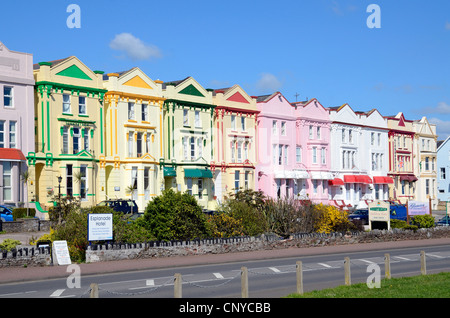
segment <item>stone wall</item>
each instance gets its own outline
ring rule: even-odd
[[[10,251],[0,251],[0,267],[9,267],[18,266],[22,267],[29,266],[43,266],[52,264],[52,259],[50,247],[20,247],[20,246]]]
[[[49,231],[50,227],[50,222],[47,220],[41,220],[37,218],[20,218],[15,221],[7,222],[2,222],[1,226],[1,230],[6,233],[34,232],[43,231]]]
[[[349,234],[336,233],[328,234],[297,234],[288,239],[281,239],[275,236],[244,237],[238,238],[183,241],[157,242],[150,242],[134,244],[113,244],[93,245],[89,246],[86,252],[86,263],[106,261],[147,258],[180,256],[242,252],[260,250],[267,250],[296,247],[298,248],[307,247],[378,242],[450,237],[450,228],[440,227],[429,229],[421,229],[416,231],[395,229],[388,231],[357,232]]]

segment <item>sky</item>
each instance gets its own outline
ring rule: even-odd
[[[347,103],[356,111],[366,111],[376,108],[384,117],[403,112],[407,120],[416,120],[426,116],[429,121],[437,125],[438,141],[450,136],[450,0],[279,0],[275,1],[259,0],[170,0],[151,1],[131,0],[126,1],[110,0],[23,0],[2,2],[0,13],[0,41],[11,50],[32,53],[34,63],[76,56],[91,69],[107,73],[125,71],[137,66],[153,80],[174,81],[191,76],[205,88],[223,88],[238,84],[252,97],[279,91],[291,102],[315,98],[325,107],[339,106]]]

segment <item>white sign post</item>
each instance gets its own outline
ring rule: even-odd
[[[53,242],[52,251],[53,259],[57,261],[55,262],[59,265],[70,265],[71,261],[68,249],[67,241],[63,240],[65,241],[55,241]]]
[[[113,239],[113,214],[109,213],[96,213],[94,214],[88,214],[88,241],[109,241]]]
[[[368,207],[368,211],[369,217],[368,215],[370,230],[372,230],[372,222],[386,222],[387,224],[387,228],[389,231],[390,227],[390,203],[378,200],[373,202],[369,203]]]

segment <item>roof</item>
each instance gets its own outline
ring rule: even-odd
[[[50,61],[46,62],[51,64],[50,66],[52,67],[74,56],[71,56],[66,58]],[[33,65],[33,70],[35,70],[40,69],[40,64],[38,63]]]
[[[26,161],[26,159],[21,150],[20,149],[8,148],[0,148],[0,160],[7,159],[5,160],[18,161]]]

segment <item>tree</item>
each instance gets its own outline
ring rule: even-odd
[[[211,232],[206,217],[202,211],[195,198],[191,195],[187,193],[175,192],[171,189],[163,191],[162,195],[156,197],[149,202],[145,210],[143,219],[138,222],[143,226],[158,240],[185,240],[189,239],[211,237]]]

